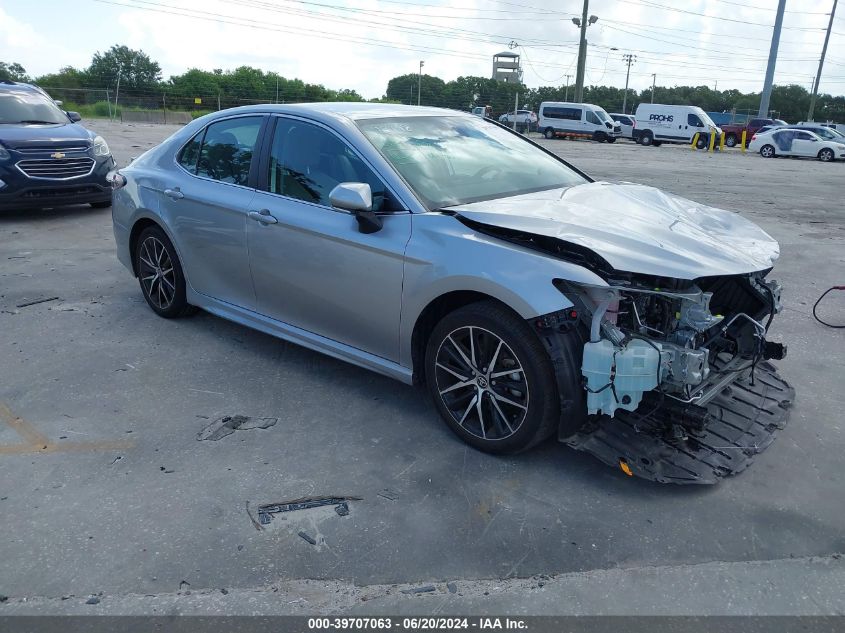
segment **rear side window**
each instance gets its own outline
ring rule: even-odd
[[[197,175],[228,183],[246,186],[248,183],[250,167],[262,120],[261,116],[251,116],[224,120],[212,124],[207,127],[200,151],[197,166]]]
[[[199,155],[199,151],[205,129],[198,133],[184,146],[179,155],[177,160],[180,165],[192,174],[196,174],[197,159]]]
[[[543,116],[547,118],[571,120],[581,120],[581,110],[578,108],[573,108],[552,106],[548,106],[543,109],[542,117]]]

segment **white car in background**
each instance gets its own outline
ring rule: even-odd
[[[533,111],[527,110],[518,110],[515,112],[510,112],[503,114],[498,118],[499,122],[508,125],[512,125],[516,122],[516,129],[522,129],[529,128],[530,132],[537,129],[538,116]]]
[[[610,113],[610,117],[616,122],[620,124],[622,132],[621,138],[632,139],[633,141],[633,131],[636,126],[636,120],[633,114],[628,114]]]
[[[748,149],[753,152],[759,152],[763,158],[772,158],[778,156],[786,156],[816,158],[824,162],[829,162],[838,159],[845,159],[845,144],[834,140],[827,140],[806,129],[785,127],[754,135],[750,141]]]

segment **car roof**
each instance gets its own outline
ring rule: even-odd
[[[229,115],[243,113],[274,113],[308,115],[315,118],[334,119],[342,118],[354,120],[380,118],[411,117],[440,116],[471,116],[468,112],[443,108],[362,102],[318,102],[314,103],[288,104],[262,104],[233,108],[222,111]]]
[[[46,94],[40,87],[30,84],[5,80],[0,80],[0,90],[21,90],[40,93],[41,94]]]

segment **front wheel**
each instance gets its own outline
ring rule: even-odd
[[[162,229],[156,226],[151,226],[143,230],[136,243],[134,256],[140,285],[148,305],[160,316],[167,318],[186,316],[195,312],[196,308],[187,303],[185,279],[182,268],[174,247]]]
[[[462,307],[447,315],[434,328],[426,348],[425,369],[427,385],[438,411],[452,431],[475,448],[492,453],[515,453],[532,447],[550,436],[560,421],[560,400],[552,362],[542,343],[526,322],[504,306],[491,301],[483,301]]]
[[[762,157],[767,158],[773,158],[775,155],[775,148],[771,145],[766,145],[762,146],[759,153]]]
[[[616,137],[607,137],[607,142],[609,143],[613,143],[616,141]]]
[[[828,148],[823,148],[818,154],[818,159],[823,162],[830,162],[834,160],[834,154],[832,150]]]

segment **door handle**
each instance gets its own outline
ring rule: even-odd
[[[179,187],[176,187],[172,189],[169,188],[164,190],[164,194],[174,200],[178,200],[184,198],[184,194],[180,191]]]
[[[262,209],[259,211],[251,211],[248,213],[248,217],[253,220],[255,220],[263,224],[277,224],[278,220],[273,216],[270,213],[269,209]]]

